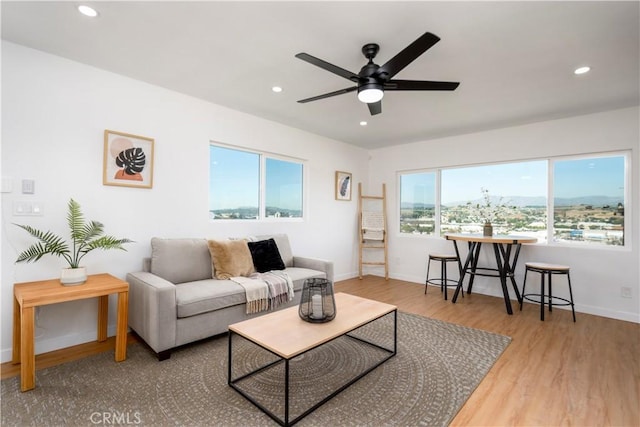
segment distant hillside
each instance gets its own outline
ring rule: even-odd
[[[618,203],[623,203],[624,201],[622,197],[598,196],[584,196],[586,197],[570,198],[555,198],[554,204],[557,206],[565,206],[586,205],[590,205],[596,207],[609,206],[614,207],[618,205]]]
[[[401,204],[401,209],[432,209],[436,206],[433,204],[413,203],[405,202]]]
[[[609,206],[613,207],[624,201],[621,197],[599,196],[595,195],[593,196],[587,196],[572,198],[555,198],[554,202],[555,206],[567,206],[588,205],[596,207]],[[502,198],[502,203],[511,206],[519,207],[542,206],[546,206],[546,197],[536,197],[511,196]],[[458,201],[456,202],[446,203],[445,206],[449,207],[453,207],[466,204],[469,201]],[[482,199],[471,200],[472,204],[485,203]],[[492,203],[496,204],[501,201],[499,197],[492,197]]]

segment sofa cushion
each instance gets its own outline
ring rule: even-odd
[[[241,276],[248,276],[254,272],[253,260],[246,240],[229,240],[223,241],[209,240],[208,245],[213,265],[215,278],[220,280]]]
[[[287,234],[273,234],[271,235],[263,235],[253,236],[252,241],[258,241],[273,238],[276,243],[279,252],[282,259],[284,263],[285,267],[293,267],[293,255],[290,244]]]
[[[186,282],[212,278],[212,272],[211,259],[206,239],[190,239],[186,238],[174,239],[167,239],[155,237],[151,239],[151,247],[152,251],[150,272],[166,280],[175,284]]]
[[[257,272],[262,273],[277,270],[284,270],[285,266],[280,254],[275,240],[273,238],[254,242],[248,242],[248,246],[253,260],[253,264]]]
[[[184,283],[176,286],[176,294],[177,314],[178,318],[184,318],[245,303],[246,299],[244,288],[230,280],[222,280],[211,279]]]

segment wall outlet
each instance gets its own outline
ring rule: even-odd
[[[631,287],[628,287],[625,286],[621,287],[621,297],[626,298],[632,298],[632,292]]]
[[[17,201],[13,203],[13,216],[44,216],[44,204],[40,202],[22,201]]]

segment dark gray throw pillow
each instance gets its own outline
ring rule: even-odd
[[[270,237],[270,239],[254,242],[248,242],[249,249],[252,257],[254,266],[257,272],[261,273],[276,270],[284,270],[285,266],[274,239]]]

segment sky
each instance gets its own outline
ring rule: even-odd
[[[210,149],[210,210],[223,209],[233,207],[257,207],[259,194],[257,190],[259,183],[259,155],[252,153],[229,149],[212,145]]]
[[[547,189],[547,161],[531,161],[514,163],[482,166],[442,170],[442,200],[444,204],[461,201],[476,200],[482,198],[482,188],[487,189],[491,196],[507,197],[515,196],[546,197]]]
[[[554,165],[554,197],[571,197],[601,195],[619,197],[624,197],[625,161],[624,156],[617,156],[565,161],[556,161]]]

